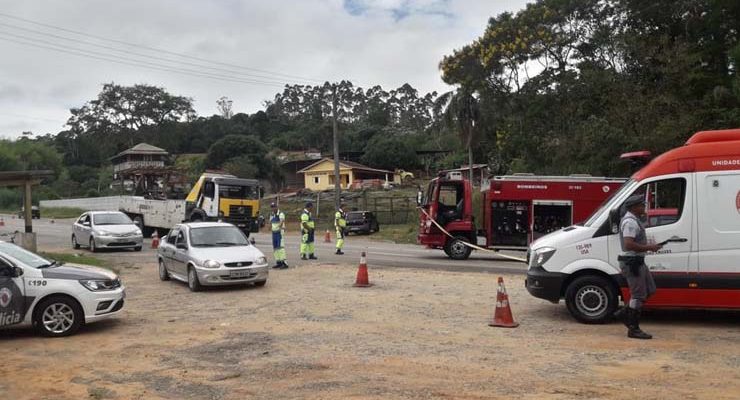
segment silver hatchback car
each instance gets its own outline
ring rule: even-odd
[[[209,222],[193,222],[176,225],[162,241],[158,249],[159,277],[164,281],[173,278],[187,283],[191,291],[198,291],[204,286],[244,284],[252,284],[263,287],[267,281],[269,268],[267,260],[263,253],[251,244],[243,233],[235,226],[227,223]]]

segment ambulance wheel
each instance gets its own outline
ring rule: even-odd
[[[77,332],[82,323],[83,317],[83,313],[81,308],[77,302],[65,296],[53,296],[44,300],[36,307],[36,311],[34,317],[34,324],[37,331],[42,335],[49,337],[60,337],[72,335]]]
[[[464,243],[468,241],[463,236],[457,236],[447,241],[444,248],[445,253],[452,259],[457,260],[464,260],[468,259],[473,249]]]
[[[588,275],[579,277],[572,281],[567,288],[565,294],[565,299],[568,310],[574,318],[580,322],[588,324],[601,324],[609,321],[617,307],[618,303],[618,299],[616,290],[613,284],[604,277],[592,275]]]

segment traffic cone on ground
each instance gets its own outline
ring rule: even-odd
[[[515,322],[513,318],[508,298],[504,284],[503,278],[499,276],[498,281],[497,299],[494,316],[493,320],[489,324],[489,326],[498,327],[514,328],[519,326],[519,323]]]
[[[5,223],[3,218],[1,216],[0,218],[0,226],[5,226]]]
[[[152,237],[152,241],[151,248],[154,249],[158,248],[159,244],[159,238],[157,230],[155,230],[151,237]]]
[[[360,264],[358,270],[354,287],[369,287],[373,285],[369,281],[368,271],[367,267],[366,258],[366,253],[362,251],[361,255]]]
[[[329,243],[331,242],[331,238],[330,231],[327,229],[325,233],[325,235],[324,242]]]

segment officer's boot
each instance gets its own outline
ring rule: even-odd
[[[613,314],[613,316],[616,320],[621,322],[626,326],[628,327],[627,311],[628,307],[626,306],[622,306],[624,307],[619,307]]]
[[[277,268],[282,269],[288,269],[288,266],[286,262],[284,261],[280,261],[279,263],[279,267]]]
[[[344,253],[341,249],[337,248],[335,254],[339,255],[343,255]]]
[[[628,338],[643,339],[652,339],[652,335],[642,331],[639,326],[640,311],[632,308],[627,308],[628,334]]]
[[[302,259],[300,260],[306,260],[308,259],[305,253],[302,253],[300,258]]]
[[[312,254],[314,253],[310,253],[308,258],[311,260],[317,260],[318,258],[314,256],[316,255]]]

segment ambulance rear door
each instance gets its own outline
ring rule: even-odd
[[[699,306],[729,308],[740,308],[740,171],[715,171],[697,174],[698,192],[698,254],[699,274],[696,284],[703,295],[697,299]]]

